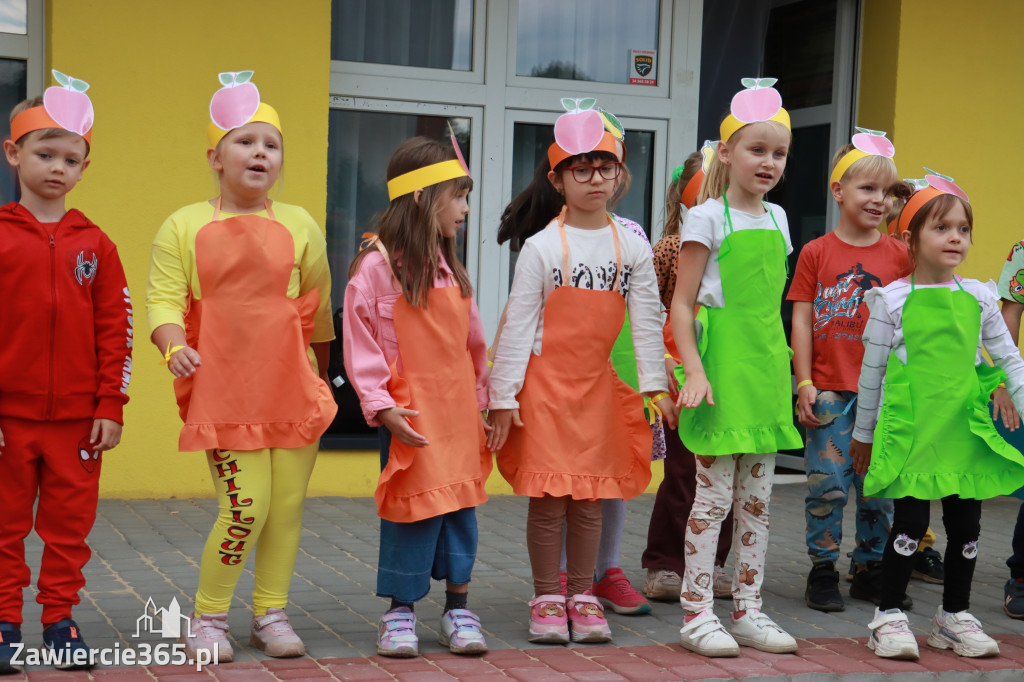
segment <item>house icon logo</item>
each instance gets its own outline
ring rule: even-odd
[[[146,603],[143,615],[137,619],[136,631],[132,637],[138,638],[143,633],[147,633],[159,635],[163,638],[179,638],[183,632],[182,622],[184,622],[184,631],[187,637],[191,637],[190,620],[187,615],[181,613],[181,608],[174,597],[167,608],[157,608],[151,596]]]

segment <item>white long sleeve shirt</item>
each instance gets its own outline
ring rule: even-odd
[[[872,442],[882,399],[882,386],[890,353],[894,352],[900,361],[907,363],[907,352],[903,334],[902,317],[903,308],[911,289],[910,281],[901,278],[882,288],[873,288],[866,293],[865,301],[871,313],[863,334],[865,352],[858,387],[858,406],[853,438],[864,443]],[[976,354],[975,365],[985,363],[982,353],[983,346],[995,364],[1007,373],[1007,387],[1015,407],[1021,412],[1024,407],[1024,363],[1000,313],[995,284],[990,281],[985,283],[972,279],[959,279],[961,286],[978,300],[981,307],[981,331]],[[916,288],[944,287],[954,290],[958,289],[955,281],[931,285],[916,284]]]
[[[519,256],[508,302],[506,322],[496,349],[488,383],[489,409],[514,409],[519,407],[516,397],[521,389],[531,354],[541,355],[544,320],[544,305],[551,293],[564,282],[568,285],[591,290],[612,290],[614,285],[615,249],[611,226],[595,229],[583,229],[565,225],[569,247],[571,272],[567,278],[563,272],[563,253],[557,222],[553,221],[525,242]],[[622,265],[619,275],[619,291],[626,299],[637,363],[640,392],[668,390],[664,366],[664,349],[658,288],[649,245],[627,229],[616,227],[620,238]]]

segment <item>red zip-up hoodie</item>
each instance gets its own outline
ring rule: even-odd
[[[16,202],[0,207],[0,399],[0,415],[40,421],[106,418],[123,424],[122,415],[131,374],[131,351],[133,343],[132,306],[123,268],[113,242],[78,210],[69,210],[59,222],[53,235],[26,209]]]

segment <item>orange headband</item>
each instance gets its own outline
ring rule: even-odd
[[[552,170],[560,163],[564,160],[578,154],[572,154],[566,151],[555,142],[550,145],[547,153],[550,166]],[[599,151],[605,151],[617,156],[616,138],[610,133],[606,131],[602,135],[601,140],[598,145],[588,152],[582,152],[587,153]]]
[[[948,193],[931,186],[928,186],[914,193],[907,202],[900,214],[897,229],[901,233],[909,228],[909,224],[916,213],[930,200],[942,194]]]
[[[701,168],[693,175],[687,183],[681,195],[680,201],[688,210],[694,206],[702,184],[705,177],[705,171]]]
[[[28,109],[18,114],[11,122],[11,139],[16,142],[25,135],[36,130],[51,129],[67,130],[52,118],[43,106],[36,106]],[[91,147],[91,129],[81,135]]]

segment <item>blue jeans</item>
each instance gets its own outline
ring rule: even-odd
[[[816,563],[826,561],[837,562],[842,538],[842,517],[852,486],[856,496],[856,546],[854,550],[854,562],[863,566],[870,560],[880,560],[892,526],[893,502],[888,499],[863,497],[863,476],[855,474],[849,452],[852,430],[856,415],[855,404],[856,393],[851,391],[837,392],[825,391],[819,393],[813,412],[822,423],[821,427],[808,429],[805,456],[805,469],[808,481],[808,494],[805,500],[806,530],[806,542],[810,559]]]
[[[401,602],[412,603],[424,598],[430,589],[430,579],[445,580],[455,585],[469,584],[477,550],[478,532],[475,507],[470,507],[410,523],[400,523],[381,519],[379,558],[377,580],[377,596],[394,599]],[[379,432],[382,470],[387,462],[392,434],[385,428],[380,426]]]

